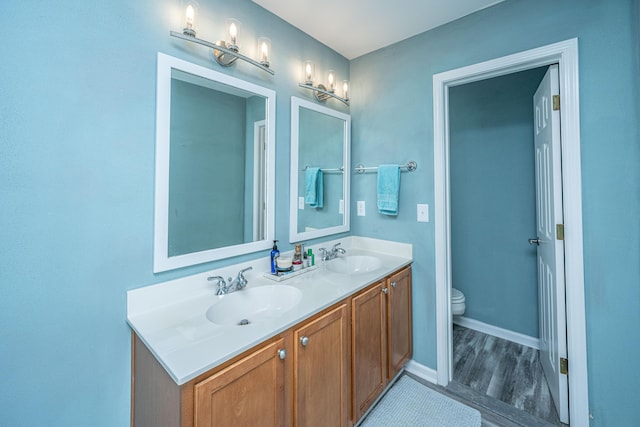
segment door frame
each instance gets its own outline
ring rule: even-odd
[[[434,165],[435,267],[436,287],[437,383],[445,386],[452,380],[452,364],[451,263],[449,155],[449,108],[448,91],[450,87],[501,76],[558,62],[561,99],[561,138],[563,205],[565,236],[565,273],[568,358],[570,362],[569,389],[569,407],[571,425],[589,425],[585,299],[584,292],[584,270],[583,253],[579,98],[578,39],[575,38],[433,75]]]
[[[253,201],[253,215],[252,224],[253,232],[252,237],[254,241],[262,240],[265,235],[265,217],[267,216],[266,207],[266,183],[264,179],[265,173],[267,169],[266,136],[266,120],[255,121],[253,128],[254,141],[253,142]]]

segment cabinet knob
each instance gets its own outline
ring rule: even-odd
[[[386,294],[384,295],[388,294],[389,291],[388,288],[384,287],[386,288],[382,288],[382,293]]]
[[[283,360],[286,358],[286,353],[287,353],[285,349],[279,349],[277,353],[280,359]]]
[[[307,346],[309,342],[309,338],[306,336],[302,336],[300,339],[302,346]]]
[[[391,286],[394,288],[396,288],[397,284],[395,281],[391,283]]]

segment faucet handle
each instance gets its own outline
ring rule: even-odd
[[[319,248],[318,251],[320,252],[322,261],[326,261],[328,258],[328,252],[326,248]]]
[[[332,256],[335,257],[337,253],[338,254],[345,254],[346,252],[346,250],[342,248],[338,247],[339,246],[341,245],[341,242],[337,242],[332,248]]]
[[[250,266],[241,270],[240,271],[238,274],[242,274],[247,271],[249,271],[253,269],[252,266]]]
[[[247,285],[248,281],[244,276],[244,272],[252,270],[252,265],[248,267],[243,269],[238,272],[237,277],[237,281],[241,288],[243,288]]]
[[[216,295],[223,295],[227,293],[227,284],[224,278],[220,276],[211,276],[207,278],[208,281],[212,281],[216,280],[217,282]]]

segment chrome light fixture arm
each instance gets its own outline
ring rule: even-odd
[[[324,85],[320,84],[317,86],[313,86],[312,84],[304,83],[299,83],[299,87],[302,87],[314,91],[314,96],[318,102],[324,102],[331,97],[332,97],[342,102],[349,107],[349,98],[343,98],[337,95],[333,92],[328,91]]]
[[[170,31],[170,35],[177,38],[199,44],[207,47],[213,49],[213,55],[217,62],[223,66],[229,66],[234,63],[238,58],[249,63],[272,75],[276,73],[266,65],[264,65],[250,58],[239,53],[236,49],[227,47],[227,42],[221,41],[214,43],[195,37],[187,35],[174,31]]]

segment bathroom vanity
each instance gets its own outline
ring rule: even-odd
[[[201,275],[130,291],[128,295],[128,321],[132,328],[132,423],[137,426],[298,426],[313,425],[350,426],[357,422],[411,357],[411,246],[356,237],[339,240],[348,253],[341,258],[324,262],[316,270],[276,284],[260,274],[268,268],[267,260],[254,261],[247,288],[232,294],[216,296],[212,285]],[[295,304],[269,317],[247,314],[250,324],[239,325],[233,321],[220,320],[211,313],[240,298],[250,306],[252,292],[262,287],[267,292],[278,292],[282,301],[292,298]],[[221,269],[220,275],[225,276],[250,264],[246,263]]]

